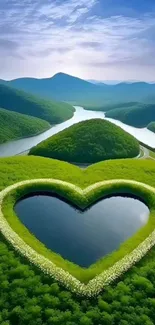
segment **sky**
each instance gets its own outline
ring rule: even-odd
[[[7,80],[22,77],[32,77],[43,78],[50,77],[58,72],[62,72],[77,76],[84,79],[107,80],[136,80],[155,81],[155,0],[0,0],[0,79],[5,79]]]

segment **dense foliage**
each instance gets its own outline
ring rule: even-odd
[[[151,122],[147,127],[149,130],[155,133],[155,122]]]
[[[0,84],[0,107],[1,107],[10,111],[13,111],[24,114],[40,118],[45,120],[52,124],[60,123],[72,117],[73,116],[74,108],[70,105],[65,103],[61,103],[57,102],[44,100],[26,93],[7,86],[2,84]]]
[[[130,107],[122,107],[110,110],[111,111],[106,112],[106,117],[113,118],[119,120],[124,123],[137,127],[145,127],[151,122],[154,120],[155,120],[155,104],[142,104],[138,103],[134,106]]]
[[[137,156],[139,152],[139,145],[137,140],[132,136],[127,133],[117,126],[109,122],[102,119],[93,119],[91,120],[83,121],[72,126],[65,130],[42,142],[35,147],[30,150],[30,154],[35,155],[53,158],[70,162],[81,163],[92,163],[108,159],[121,158],[125,158]]]
[[[50,128],[50,124],[48,122],[41,119],[14,112],[3,109],[0,108],[0,143],[2,143],[11,140],[21,138],[32,136],[40,133],[43,132],[49,128]]]
[[[110,103],[106,102],[108,103],[102,103],[102,105],[98,105],[94,103],[93,105],[93,103],[89,104],[83,104],[84,109],[93,111],[93,110],[97,111],[101,111],[106,112],[114,109],[123,108],[128,107],[126,108],[132,107],[139,104],[140,103],[134,102],[122,102],[124,103],[120,102],[116,103],[115,101],[114,104],[112,99]]]
[[[1,236],[0,241],[0,322],[1,325],[62,325],[97,325],[101,324],[110,325],[154,325],[155,321],[155,261],[155,251],[154,247],[141,262],[129,272],[124,275],[119,282],[107,287],[101,295],[96,299],[90,300],[79,298],[69,292],[61,287],[51,279],[41,273],[16,254],[11,247],[7,245]],[[0,190],[9,185],[24,179],[46,177],[61,179],[85,187],[99,181],[116,178],[132,179],[149,184],[155,187],[155,166],[154,161],[133,160],[109,161],[96,164],[83,171],[72,165],[54,160],[34,157],[15,157],[17,158],[0,159]]]

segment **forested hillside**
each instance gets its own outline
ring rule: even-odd
[[[155,133],[155,122],[151,122],[147,127],[149,130]]]
[[[61,103],[53,101],[49,101],[42,99],[36,97],[22,91],[17,90],[11,87],[1,84],[0,85],[0,107],[4,108],[10,111],[13,111],[24,114],[37,117],[45,120],[52,124],[60,123],[66,120],[71,118],[73,116],[74,108],[70,105],[65,103]]]
[[[145,127],[151,122],[155,120],[155,104],[141,104],[139,103],[134,106],[130,107],[125,107],[117,108],[110,110],[105,114],[106,116],[107,117],[116,119],[126,124],[131,125],[135,127],[139,127],[140,128]]]
[[[94,103],[88,104],[84,104],[83,106],[83,104],[81,105],[85,108],[84,109],[93,111],[93,110],[97,111],[101,111],[106,112],[110,110],[121,108],[127,108],[132,107],[140,104],[137,102],[122,102],[124,103],[119,102],[114,103],[110,102],[112,103],[102,103],[102,105],[92,104]]]
[[[94,163],[102,160],[118,158],[125,158],[137,156],[139,152],[139,145],[137,140],[132,136],[127,133],[117,126],[107,121],[100,119],[93,119],[78,123],[59,133],[42,142],[35,147],[30,150],[30,154],[40,156],[48,157],[66,161],[70,162],[83,163]]]
[[[15,112],[10,111],[0,108],[0,143],[3,143],[10,140],[22,138],[32,136],[40,133],[43,132],[49,128],[50,128],[50,124],[46,121],[34,117],[28,116]]]

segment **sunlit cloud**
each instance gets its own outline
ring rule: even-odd
[[[12,78],[24,75],[39,77],[48,77],[59,71],[63,71],[86,78],[106,79],[114,78],[118,79],[118,71],[125,79],[125,72],[127,77],[135,78],[135,65],[137,65],[137,72],[140,78],[152,79],[155,72],[155,59],[153,54],[155,47],[155,12],[139,11],[139,16],[135,9],[129,10],[129,14],[127,17],[127,9],[120,7],[120,15],[118,15],[118,8],[112,10],[113,15],[110,15],[110,8],[107,7],[108,0],[104,8],[102,0],[72,0],[64,1],[60,0],[50,1],[28,0],[24,1],[16,0],[0,0],[0,69],[1,73],[0,78]],[[128,0],[123,5],[129,7]]]

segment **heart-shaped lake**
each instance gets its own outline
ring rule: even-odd
[[[113,196],[102,199],[95,204],[84,211],[78,209],[67,202],[55,196],[45,193],[40,193],[22,198],[15,206],[15,212],[24,225],[43,243],[51,250],[61,255],[63,258],[68,260],[83,267],[88,267],[99,259],[110,253],[118,248],[122,242],[126,241],[130,237],[140,228],[146,224],[149,217],[149,210],[147,206],[137,198],[124,196]]]

